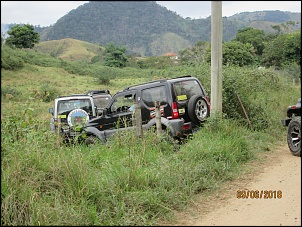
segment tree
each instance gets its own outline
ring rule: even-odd
[[[254,48],[256,50],[256,54],[258,55],[262,55],[262,54],[264,47],[265,34],[263,30],[251,28],[252,27],[246,27],[248,28],[239,29],[235,38],[234,41],[238,41],[243,43],[244,44],[250,43]]]
[[[115,46],[111,41],[107,46],[105,52],[105,65],[111,67],[123,67],[125,66],[128,59],[125,53],[126,52],[126,48],[125,47],[121,47]]]
[[[210,42],[198,41],[195,45],[190,48],[185,49],[181,51],[179,51],[179,55],[182,62],[188,65],[191,65],[204,63],[208,61],[212,57],[208,56],[210,53]]]
[[[297,31],[292,33],[279,35],[278,37],[271,41],[267,43],[265,48],[263,52],[263,64],[265,64],[265,66],[276,66],[281,67],[284,65],[288,65],[294,63],[301,65],[301,31]]]
[[[238,41],[230,41],[232,42],[227,42],[223,44],[223,65],[228,65],[226,66],[233,65],[240,66],[240,67],[248,65],[252,65],[254,62],[254,57],[253,55],[254,49],[252,45],[248,43],[244,44]]]
[[[22,26],[20,25],[13,26],[7,33],[9,36],[6,40],[6,44],[13,47],[20,48],[33,48],[35,44],[39,42],[40,38],[39,34],[38,33],[34,31],[34,27],[31,25],[27,24]]]

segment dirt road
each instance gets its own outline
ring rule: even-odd
[[[202,196],[197,198],[187,211],[176,213],[177,219],[174,223],[164,223],[171,226],[179,225],[184,226],[282,226],[301,226],[301,158],[292,155],[286,145],[283,145],[278,148],[261,155],[260,159],[246,165],[249,169],[249,173],[243,174],[237,179],[225,185],[218,191],[208,197]],[[238,199],[236,196],[237,189],[245,192],[258,190],[259,192],[263,191],[262,198],[251,198],[252,192],[248,198],[242,198]],[[267,195],[272,198],[264,198],[264,192],[266,189],[269,193]],[[277,198],[278,192],[281,198]]]

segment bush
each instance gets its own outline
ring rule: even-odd
[[[59,94],[59,92],[55,86],[48,81],[47,81],[38,89],[40,90],[34,90],[33,92],[33,96],[38,99],[42,100],[44,102],[49,102],[54,100]]]
[[[5,45],[1,47],[1,68],[2,68],[6,70],[16,70],[20,69],[24,67],[24,64],[23,60],[19,56],[15,54],[16,52],[14,51],[9,47]]]
[[[115,79],[118,71],[114,68],[103,66],[105,67],[100,68],[97,72],[94,73],[94,77],[95,77],[98,84],[105,85],[109,85],[110,81],[110,79]]]
[[[278,78],[278,75],[274,72],[267,70],[255,70],[240,68],[226,68],[223,79],[223,112],[227,118],[236,119],[244,125],[247,125],[255,130],[265,130],[268,126],[270,117],[267,111],[270,109],[268,105],[272,102],[266,98],[270,97],[273,92],[277,92],[281,85]]]

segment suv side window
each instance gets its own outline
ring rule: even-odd
[[[167,99],[166,88],[165,86],[157,86],[159,87],[155,87],[142,90],[142,101],[149,107],[154,107],[155,105],[154,101],[160,101],[160,105],[164,105],[167,103]]]
[[[189,80],[185,81],[176,82],[173,84],[173,88],[178,101],[187,100],[189,100],[193,95],[198,94],[203,94],[203,92],[199,84],[196,80]]]
[[[131,105],[132,106],[134,103],[134,94],[123,94],[125,95],[120,95],[115,97],[115,99],[112,104],[110,108],[111,113],[120,112],[127,112]]]

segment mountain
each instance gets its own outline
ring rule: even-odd
[[[111,42],[117,45],[125,46],[127,50],[141,56],[158,56],[170,52],[178,53],[179,51],[190,47],[199,41],[210,41],[211,35],[211,17],[204,19],[185,19],[173,12],[153,1],[90,1],[71,11],[62,17],[52,26],[40,28],[36,26],[35,30],[40,33],[40,41],[57,40],[68,38],[80,40],[94,44],[104,46]],[[251,27],[261,29],[268,33],[277,32],[271,27],[284,24],[289,21],[293,21],[297,24],[289,28],[296,30],[301,28],[301,13],[295,13],[279,11],[262,11],[260,12],[246,12],[234,15],[230,17],[223,17],[223,41],[227,42],[235,38],[238,30],[245,27]]]

